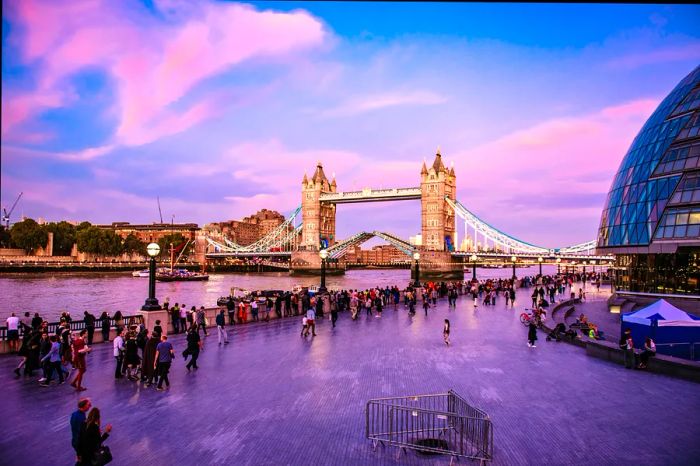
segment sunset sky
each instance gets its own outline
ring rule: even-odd
[[[700,6],[498,4],[362,3],[131,1],[8,1],[3,1],[2,38],[2,207],[12,203],[21,190],[25,193],[14,214],[49,220],[157,222],[159,195],[165,221],[206,223],[243,217],[265,207],[287,214],[301,203],[300,180],[320,159],[327,174],[335,173],[339,189],[417,186],[422,160],[432,161],[438,145],[446,162],[455,164],[459,200],[484,220],[517,238],[551,248],[594,239],[608,188],[619,163],[637,132],[665,95],[700,62]],[[420,231],[420,202],[339,206],[337,236],[342,238],[359,231],[386,230],[406,238]]]

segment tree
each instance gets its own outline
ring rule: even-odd
[[[122,253],[122,238],[112,230],[106,230],[93,226],[87,226],[84,228],[79,228],[77,234],[77,241],[78,249],[82,252],[104,256],[116,256]]]
[[[53,255],[60,256],[69,256],[76,240],[76,227],[66,221],[62,221],[58,223],[50,223],[45,226],[45,231],[54,233],[53,244]]]
[[[135,235],[131,233],[124,239],[122,247],[124,253],[131,254],[139,254],[146,257],[146,244],[142,241]]]
[[[5,248],[11,248],[12,246],[11,242],[12,243],[9,229],[5,228],[4,226],[0,226],[0,247]]]
[[[174,234],[166,235],[161,238],[157,241],[161,249],[161,255],[165,254],[164,258],[165,257],[169,259],[170,255],[170,247],[171,242],[175,251],[173,259],[175,261],[182,250],[187,240],[181,233],[176,233]],[[187,255],[191,249],[192,243],[187,245],[187,249],[183,255]]]
[[[30,254],[40,247],[46,247],[48,240],[48,234],[37,222],[32,219],[27,219],[14,224],[10,231],[11,241],[18,247],[24,249],[27,254]]]

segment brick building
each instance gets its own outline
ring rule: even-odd
[[[383,264],[401,262],[405,262],[410,260],[409,256],[408,256],[393,246],[388,244],[384,245],[377,245],[368,250],[364,250],[358,245],[355,246],[348,251],[345,256],[345,260],[349,263],[376,264]]]
[[[140,224],[131,224],[128,222],[113,222],[112,224],[96,225],[96,227],[104,229],[110,229],[123,238],[125,238],[132,233],[145,243],[156,242],[161,238],[168,235],[180,233],[185,239],[195,240],[197,233],[200,229],[198,225],[194,223],[166,224],[166,223]]]
[[[286,220],[279,212],[263,209],[252,215],[239,220],[234,220],[210,224],[210,228],[217,229],[230,240],[238,244],[243,246],[251,244],[257,241],[272,231]]]

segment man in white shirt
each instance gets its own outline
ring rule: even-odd
[[[123,378],[123,370],[122,372],[123,363],[125,348],[123,336],[124,332],[122,328],[113,341],[113,346],[114,356],[116,360],[115,378]]]
[[[19,319],[13,312],[10,317],[6,320],[7,326],[7,338],[9,345],[10,352],[16,352],[18,348],[19,334]]]
[[[306,314],[308,328],[312,330],[312,336],[316,336],[315,329],[315,312],[313,308],[309,308]]]

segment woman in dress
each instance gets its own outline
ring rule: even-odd
[[[83,377],[86,370],[86,356],[91,350],[87,345],[85,339],[87,333],[87,329],[82,329],[76,339],[74,338],[72,344],[72,363],[75,370],[76,368],[76,374],[75,378],[71,384],[77,391],[83,391],[87,389],[82,386]]]

